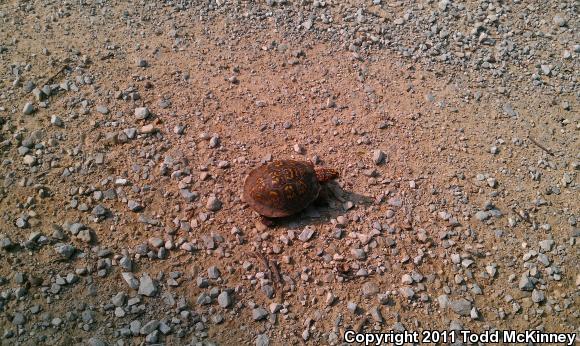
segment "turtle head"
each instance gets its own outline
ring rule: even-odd
[[[339,177],[339,174],[337,170],[326,168],[315,168],[315,171],[317,179],[320,183],[325,183],[335,179]]]

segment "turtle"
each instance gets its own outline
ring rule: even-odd
[[[268,226],[274,225],[272,219],[290,216],[299,212],[307,207],[321,195],[322,185],[337,178],[339,174],[336,170],[328,168],[314,167],[314,164],[308,161],[284,160],[278,160],[262,165],[251,171],[245,179],[243,191],[243,200],[262,217],[262,223]]]

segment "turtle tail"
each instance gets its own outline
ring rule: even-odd
[[[339,174],[337,170],[326,168],[316,168],[315,171],[317,179],[320,183],[325,183],[335,179],[339,177]]]

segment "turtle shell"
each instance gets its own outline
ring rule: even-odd
[[[268,217],[282,217],[294,214],[304,209],[317,198],[322,187],[318,181],[313,165],[308,162],[289,160],[279,160],[259,167],[251,171],[244,182],[244,201],[249,204],[251,208],[261,215]]]

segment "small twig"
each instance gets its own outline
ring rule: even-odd
[[[112,52],[108,52],[107,54],[100,57],[101,62],[102,61],[113,58],[114,57],[114,53]]]
[[[271,267],[270,265],[271,271],[276,282],[281,285],[282,281],[282,279],[279,271],[278,266],[276,262],[271,262]]]
[[[266,271],[268,272],[270,271],[269,267],[269,263],[267,259],[264,255],[256,251],[255,253],[254,251],[254,256],[262,262],[264,266]]]
[[[281,277],[278,269],[274,263],[271,264],[265,256],[261,253],[256,251],[254,254],[261,261],[265,267],[266,271],[271,278],[275,285],[277,285],[281,284]]]
[[[548,149],[540,144],[530,136],[528,134],[527,138],[534,144],[547,153],[551,156],[554,156],[554,154]]]
[[[48,78],[43,84],[43,85],[47,85],[55,78],[65,70],[68,66],[69,65],[64,65],[53,75]]]

